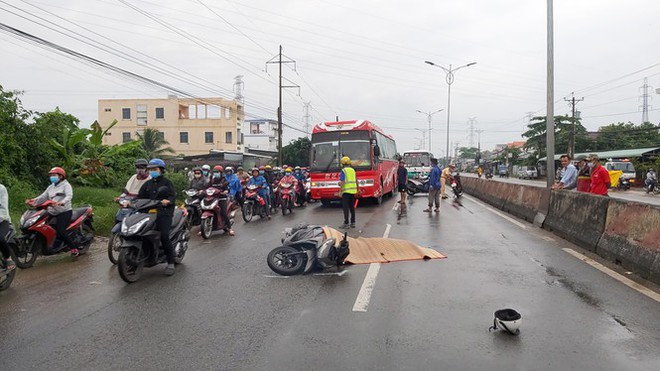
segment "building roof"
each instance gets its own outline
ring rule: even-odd
[[[525,144],[527,142],[523,141],[513,141],[515,142],[507,143],[507,147],[510,148],[522,148]]]
[[[651,148],[627,149],[610,151],[594,152],[576,153],[574,157],[576,158],[582,155],[586,156],[592,153],[596,154],[600,159],[615,158],[641,157],[645,155],[649,155],[655,152],[660,152],[660,147],[653,147]],[[559,160],[562,153],[554,156],[555,160]],[[546,156],[538,160],[539,162],[546,161]]]

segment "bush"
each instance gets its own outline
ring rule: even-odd
[[[177,204],[183,204],[183,198],[182,191],[188,189],[189,182],[187,176],[181,173],[177,172],[167,172],[166,177],[172,182],[174,187],[177,200]]]
[[[95,234],[101,236],[108,236],[114,224],[114,220],[118,207],[114,200],[114,198],[121,194],[121,190],[117,189],[99,188],[78,186],[74,188],[74,194],[73,203],[74,207],[80,207],[84,205],[91,205],[94,210],[94,222]]]

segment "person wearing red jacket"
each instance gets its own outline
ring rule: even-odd
[[[590,188],[589,193],[599,195],[608,196],[608,189],[611,185],[609,173],[604,167],[600,164],[598,155],[594,154],[590,154],[588,158],[588,165],[591,169],[591,184]]]

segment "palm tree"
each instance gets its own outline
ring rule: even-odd
[[[163,157],[167,154],[173,154],[176,152],[170,147],[164,147],[169,145],[169,142],[164,139],[163,133],[153,128],[146,128],[142,134],[137,133],[138,140],[142,142],[142,147],[148,154],[150,159],[151,158]]]

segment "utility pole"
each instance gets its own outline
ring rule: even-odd
[[[480,136],[483,131],[484,133],[484,130],[475,130],[477,134],[478,138],[478,149],[476,161],[478,166],[480,163],[481,157],[480,140]]]
[[[576,116],[576,112],[575,108],[577,103],[584,100],[584,97],[580,98],[581,99],[576,99],[573,92],[571,94],[571,99],[564,98],[565,101],[569,102],[572,111],[571,130],[569,138],[568,151],[567,151],[570,158],[574,158],[575,152],[575,148]]]
[[[311,102],[304,102],[303,105],[304,113],[303,118],[304,126],[304,130],[308,138],[310,134],[310,112]]]
[[[440,112],[444,110],[445,109],[438,109],[440,110],[425,112],[420,110],[416,110],[416,112],[423,114],[427,116],[428,126],[428,149],[429,153],[432,153],[431,130],[432,132],[432,116],[435,114]]]
[[[642,110],[642,123],[644,123],[649,122],[648,113],[650,107],[649,104],[649,99],[650,97],[648,92],[649,88],[653,89],[648,85],[648,78],[645,77],[643,81],[644,81],[643,86],[639,89],[642,89],[642,96],[640,97],[642,100],[642,106],[640,107]]]
[[[555,164],[554,160],[555,150],[555,139],[554,134],[555,130],[554,119],[554,42],[553,19],[553,0],[547,0],[547,93],[546,102],[547,106],[546,119],[546,150],[547,154],[546,159],[547,187],[550,188],[554,185],[555,169]]]
[[[278,151],[278,166],[282,166],[283,162],[282,155],[282,95],[283,88],[296,88],[300,89],[300,86],[296,85],[283,85],[283,80],[282,69],[282,65],[285,64],[290,63],[294,64],[294,72],[296,67],[295,61],[285,56],[287,59],[283,61],[283,55],[282,53],[283,49],[281,45],[279,47],[279,53],[272,58],[266,62],[266,72],[268,64],[279,64],[279,103],[277,112],[278,120],[278,126],[277,130],[278,136],[278,141],[277,145]],[[286,80],[290,82],[287,78]]]

